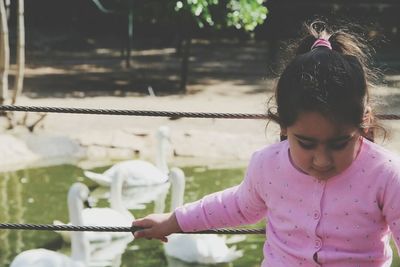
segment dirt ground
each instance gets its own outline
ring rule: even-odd
[[[180,61],[172,47],[141,48],[134,50],[130,68],[126,68],[118,49],[97,43],[86,49],[53,49],[46,43],[37,44],[41,49],[27,50],[27,66],[24,84],[24,94],[18,100],[17,105],[140,110],[251,113],[266,113],[268,100],[272,96],[275,80],[265,73],[272,73],[268,63],[269,54],[266,43],[226,41],[213,42],[197,40],[192,47],[189,68],[189,78],[187,92],[178,90],[179,81]],[[15,169],[30,166],[74,162],[86,168],[107,163],[111,160],[121,160],[135,157],[153,159],[156,146],[154,134],[159,125],[168,125],[171,130],[171,143],[169,153],[169,164],[175,166],[189,165],[228,166],[244,166],[254,150],[279,139],[277,126],[271,123],[266,129],[266,120],[203,119],[139,117],[92,115],[48,114],[31,134],[23,126],[0,134],[0,149],[4,151],[0,165],[0,170]],[[374,100],[380,104],[380,113],[399,113],[400,92],[397,87],[400,78],[394,74],[386,77],[391,87],[381,85],[374,93]],[[393,141],[400,140],[395,135],[398,124],[388,123],[389,127],[394,129]],[[28,125],[37,118],[39,114],[28,114]],[[23,114],[18,112],[17,117],[21,118]],[[61,38],[58,42],[68,41]]]

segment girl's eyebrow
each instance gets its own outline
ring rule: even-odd
[[[339,136],[328,140],[328,142],[337,142],[344,141],[350,139],[354,136],[353,134],[349,134],[347,135]],[[305,136],[298,134],[293,134],[299,139],[301,139],[307,141],[313,142],[317,142],[318,140],[314,138]]]
[[[310,141],[314,142],[318,140],[317,139],[309,137],[303,136],[304,135],[294,134],[294,137],[295,135],[298,139],[307,140],[305,141]]]

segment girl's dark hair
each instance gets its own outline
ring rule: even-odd
[[[360,36],[343,29],[330,30],[325,23],[320,21],[316,21],[306,26],[306,34],[300,41],[295,49],[295,56],[285,68],[278,81],[275,92],[276,104],[276,111],[269,109],[268,113],[271,119],[276,122],[283,128],[293,125],[302,111],[314,111],[319,112],[330,119],[338,123],[350,124],[366,130],[362,131],[367,138],[372,139],[372,132],[367,130],[376,124],[374,117],[370,108],[369,89],[373,86],[374,76],[368,65],[370,53],[365,41]],[[322,46],[311,49],[312,45],[320,38],[327,40],[331,43],[332,49]],[[366,114],[369,118],[369,123],[365,123]]]

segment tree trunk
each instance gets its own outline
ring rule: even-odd
[[[17,69],[15,78],[14,89],[14,93],[12,99],[12,104],[16,104],[17,97],[21,95],[23,87],[23,83],[25,67],[25,38],[24,15],[24,0],[18,0],[17,25],[17,52],[16,61]]]
[[[126,67],[129,68],[131,67],[131,52],[133,41],[133,0],[129,0],[128,20],[128,31],[127,48],[126,63]]]
[[[8,21],[10,17],[10,9],[11,1],[9,0],[5,0],[5,7],[7,18]]]
[[[191,42],[192,41],[190,37],[186,37],[183,41],[182,52],[181,72],[181,80],[179,90],[186,93],[186,89],[188,77],[189,61],[190,54]]]
[[[2,105],[7,97],[8,87],[8,82],[9,62],[9,41],[8,32],[7,17],[5,7],[3,0],[0,0],[0,105]]]

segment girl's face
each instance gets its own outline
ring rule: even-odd
[[[344,171],[352,162],[356,157],[360,148],[361,142],[361,136],[358,128],[350,125],[344,125],[335,123],[317,112],[302,112],[299,116],[297,120],[293,125],[282,130],[283,134],[287,134],[290,150],[290,154],[293,164],[302,171],[320,180],[326,180]]]

